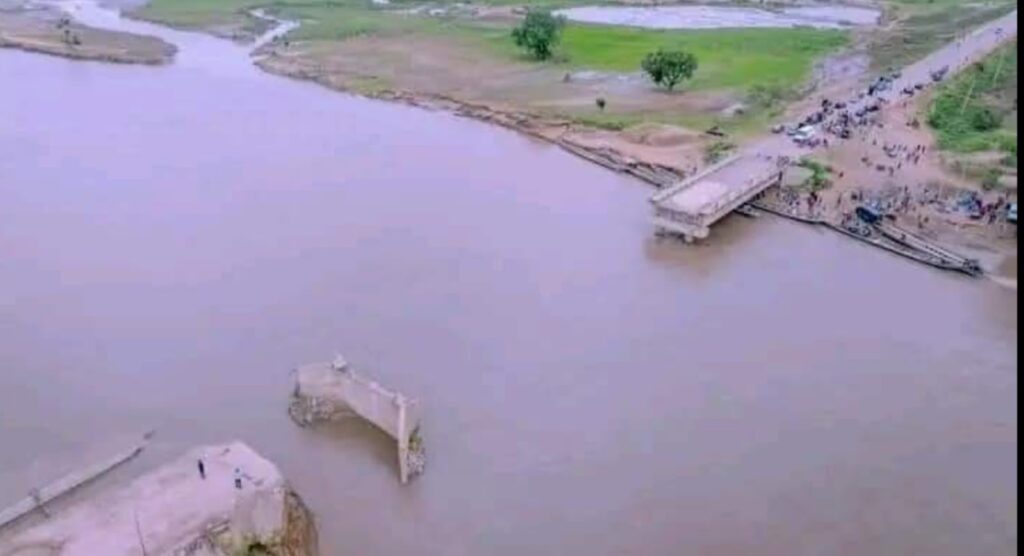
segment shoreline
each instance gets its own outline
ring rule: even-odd
[[[499,126],[557,146],[572,154],[613,171],[630,175],[657,188],[664,187],[686,177],[690,173],[653,161],[639,160],[612,148],[602,149],[588,146],[572,139],[571,133],[599,133],[604,130],[577,123],[565,118],[539,115],[525,110],[503,109],[485,104],[468,102],[449,96],[389,89],[374,91],[362,91],[334,82],[330,76],[288,63],[275,63],[280,57],[264,52],[253,64],[269,74],[318,84],[333,91],[360,96],[369,99],[393,102],[428,110],[441,110],[460,116]]]
[[[244,13],[247,20],[261,27],[261,34],[244,24],[194,27],[177,25],[144,17],[136,9],[122,12],[123,17],[188,31],[202,33],[254,46],[250,54],[252,64],[268,74],[315,83],[331,90],[370,99],[396,102],[422,109],[437,110],[499,126],[558,147],[571,154],[615,172],[631,176],[658,188],[674,184],[708,167],[708,162],[677,145],[668,152],[652,141],[629,137],[630,132],[647,124],[612,131],[576,121],[568,117],[541,114],[530,110],[484,102],[466,101],[444,93],[384,88],[364,88],[352,81],[356,76],[330,71],[306,49],[309,45],[301,41],[292,46],[283,34],[270,36],[283,26],[297,27],[299,23],[252,11]],[[818,97],[827,96],[837,87],[848,88],[852,78],[839,79],[840,83],[825,84],[822,74],[808,83],[801,98],[792,102],[783,112],[788,116],[812,104]],[[955,248],[977,253],[975,238],[966,232],[944,230],[940,242]],[[994,270],[1003,259],[1015,256],[1016,248],[1010,249],[1002,241],[985,250],[986,268]],[[863,54],[864,43],[863,37],[832,57],[855,57]],[[704,146],[710,138],[694,133],[696,143]],[[842,196],[844,191],[826,190],[825,197]],[[82,56],[83,59],[106,59],[94,56]],[[813,151],[806,156],[826,154]],[[674,164],[665,164],[665,159],[671,159]],[[746,145],[755,140],[747,137]],[[144,36],[119,33],[135,37]]]
[[[178,50],[176,46],[157,37],[109,30],[85,25],[69,20],[62,19],[53,12],[0,12],[0,47],[74,60],[93,61],[131,65],[165,65],[172,62]]]

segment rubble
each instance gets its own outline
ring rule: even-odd
[[[257,546],[267,556],[318,556],[317,532],[311,515],[298,495],[290,487],[275,465],[241,442],[197,448],[121,487],[80,499],[68,506],[51,506],[51,517],[23,530],[9,530],[0,535],[0,556],[136,556],[141,553],[156,556],[232,556],[251,553]],[[198,461],[204,462],[202,474],[197,468]]]

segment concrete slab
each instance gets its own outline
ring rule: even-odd
[[[240,441],[224,445],[201,447],[133,481],[126,486],[81,502],[38,525],[11,538],[0,537],[0,556],[121,556],[189,554],[228,554],[243,543],[258,538],[271,545],[277,539],[295,537],[293,506],[297,501],[277,467]],[[200,459],[204,462],[206,478],[200,477],[197,466]],[[315,538],[312,547],[291,554],[315,554]],[[236,469],[241,481],[241,489],[235,486]]]

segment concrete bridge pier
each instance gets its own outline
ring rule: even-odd
[[[776,160],[755,155],[746,154],[731,157],[673,186],[660,191],[650,198],[653,210],[653,224],[660,233],[668,233],[680,236],[688,243],[707,238],[713,224],[769,187],[778,183],[781,178],[783,165]]]
[[[423,472],[425,465],[425,453],[420,428],[420,414],[418,401],[387,389],[353,371],[340,356],[331,362],[306,365],[295,370],[295,386],[289,406],[289,414],[296,423],[302,426],[356,416],[366,420],[396,440],[400,479],[402,483]]]

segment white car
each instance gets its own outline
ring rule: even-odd
[[[799,128],[793,136],[794,140],[798,142],[806,142],[812,139],[816,134],[816,129],[812,126],[804,126]]]

